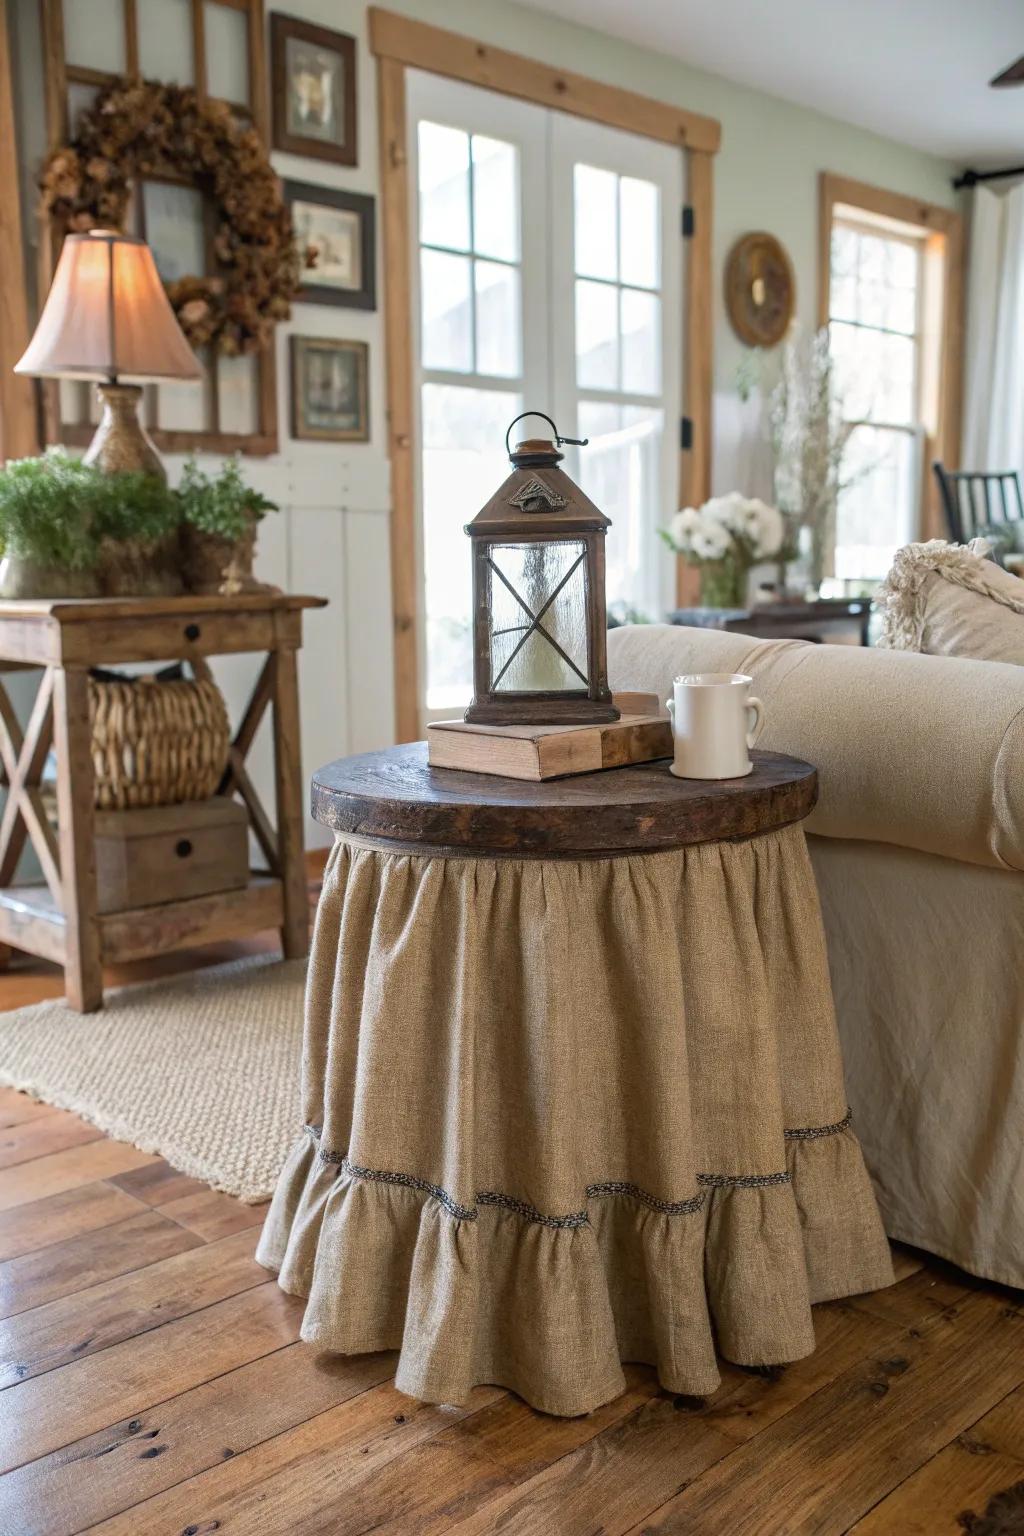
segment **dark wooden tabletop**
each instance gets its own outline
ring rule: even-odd
[[[800,820],[809,814],[817,798],[817,772],[810,764],[781,754],[754,752],[752,773],[744,778],[720,781],[683,780],[670,774],[668,759],[541,782],[524,781],[428,766],[426,743],[420,742],[336,761],[319,770],[312,779],[312,812],[316,820],[338,832],[389,840],[404,846],[512,856],[562,857],[655,851],[696,843],[748,838]]]

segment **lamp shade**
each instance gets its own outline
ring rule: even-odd
[[[165,292],[150,249],[143,240],[103,230],[66,236],[50,290],[31,343],[13,371],[21,374],[106,380],[133,379],[201,379],[203,370],[179,326]]]

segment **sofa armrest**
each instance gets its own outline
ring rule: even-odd
[[[749,636],[678,626],[627,626],[609,633],[609,669],[612,688],[653,690],[666,700],[676,674],[702,669],[749,672],[766,707],[766,722],[759,746],[809,760],[819,768],[820,800],[806,827],[821,836],[886,842],[980,865],[1024,870],[1024,666],[792,640],[761,641]]]

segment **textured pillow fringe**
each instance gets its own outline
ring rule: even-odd
[[[879,590],[878,601],[884,606],[881,636],[877,645],[884,648],[921,651],[926,604],[925,583],[932,574],[985,596],[1018,613],[1024,614],[1024,596],[1015,599],[991,581],[988,571],[996,569],[985,557],[991,551],[991,544],[985,538],[976,538],[967,546],[936,540],[908,545],[897,552],[891,569]]]

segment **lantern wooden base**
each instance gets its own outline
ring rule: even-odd
[[[592,698],[587,695],[568,697],[562,693],[538,693],[489,697],[473,701],[463,714],[466,724],[515,725],[572,725],[605,724],[617,721],[621,715],[608,690],[604,698]]]

